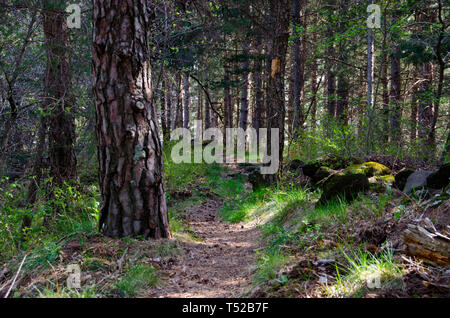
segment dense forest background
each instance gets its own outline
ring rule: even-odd
[[[154,193],[160,207],[161,226],[146,232],[145,237],[170,237],[169,224],[173,235],[188,230],[177,215],[178,203],[204,187],[218,187],[217,193],[225,203],[225,215],[242,220],[231,209],[244,206],[244,194],[232,193],[243,189],[241,184],[219,184],[220,167],[172,163],[170,156],[170,132],[179,127],[189,128],[192,132],[212,128],[280,128],[280,166],[277,176],[263,182],[267,186],[285,182],[294,161],[304,163],[320,157],[361,158],[382,163],[396,172],[405,167],[417,170],[434,170],[450,161],[450,114],[448,68],[450,45],[448,28],[450,15],[448,2],[440,0],[232,0],[214,1],[192,0],[145,1],[143,16],[151,22],[141,35],[137,24],[132,28],[148,43],[151,74],[151,109],[162,147],[160,153],[157,142],[154,150],[162,156],[162,167],[157,159],[155,171],[164,170],[164,191]],[[98,1],[80,1],[80,25],[68,26],[68,16],[76,11],[65,11],[70,2],[52,0],[0,0],[0,261],[6,265],[0,272],[0,283],[5,278],[4,293],[24,256],[29,256],[24,266],[30,271],[35,268],[54,266],[61,254],[61,244],[74,237],[98,234],[98,222],[107,236],[140,236],[125,226],[122,232],[113,230],[114,220],[102,220],[101,211],[106,195],[102,184],[109,174],[105,167],[101,133],[102,121],[111,119],[101,115],[99,100],[110,98],[109,91],[102,97],[99,93],[104,74],[100,40],[103,29],[120,39],[120,31],[128,28],[103,12]],[[154,276],[153,271],[133,266],[136,275]],[[167,224],[164,219],[166,198],[169,208]],[[100,25],[103,15],[110,19],[107,26]],[[206,175],[206,185],[194,183]],[[375,3],[381,11],[367,9]],[[132,1],[141,11],[141,1]],[[140,205],[139,200],[131,200],[131,205]],[[202,127],[195,126],[195,120],[201,120]],[[277,282],[283,286],[284,275]]]

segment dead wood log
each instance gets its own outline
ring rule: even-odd
[[[447,236],[436,231],[436,230],[430,221],[427,219],[423,226],[415,224],[409,224],[407,229],[403,233],[403,240],[406,246],[405,253],[409,255],[424,259],[426,261],[443,266],[448,267],[450,266],[450,237]]]

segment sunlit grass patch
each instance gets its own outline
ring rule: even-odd
[[[142,293],[149,288],[156,286],[160,280],[157,273],[156,269],[150,266],[141,264],[137,264],[128,268],[124,276],[115,285],[124,297],[131,297],[142,296]]]
[[[254,283],[258,285],[258,284],[262,284],[268,281],[276,279],[278,273],[283,267],[287,263],[288,258],[279,251],[272,251],[271,253],[267,253],[262,255],[258,259],[256,267],[256,272],[254,276]]]
[[[336,283],[325,287],[324,293],[331,297],[359,297],[363,296],[365,291],[372,290],[383,289],[399,286],[402,282],[401,278],[403,273],[402,267],[394,261],[392,249],[387,248],[378,255],[374,255],[367,251],[358,250],[350,252],[341,251],[345,259],[346,263],[340,271],[336,265],[337,278]]]

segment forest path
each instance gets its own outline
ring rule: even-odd
[[[191,232],[201,239],[197,241],[182,242],[183,254],[172,258],[171,266],[162,269],[164,277],[163,283],[151,291],[150,297],[196,298],[209,297],[213,298],[220,297],[237,297],[244,296],[249,286],[252,268],[255,263],[255,252],[259,230],[256,226],[250,226],[243,224],[225,223],[218,218],[219,211],[223,204],[223,199],[213,197],[199,205],[186,209],[186,219],[190,225]]]

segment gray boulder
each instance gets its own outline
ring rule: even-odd
[[[433,173],[432,171],[417,171],[413,173],[407,178],[407,179],[403,192],[406,194],[410,194],[413,190],[414,189],[419,189],[427,186],[427,179],[429,175]]]

